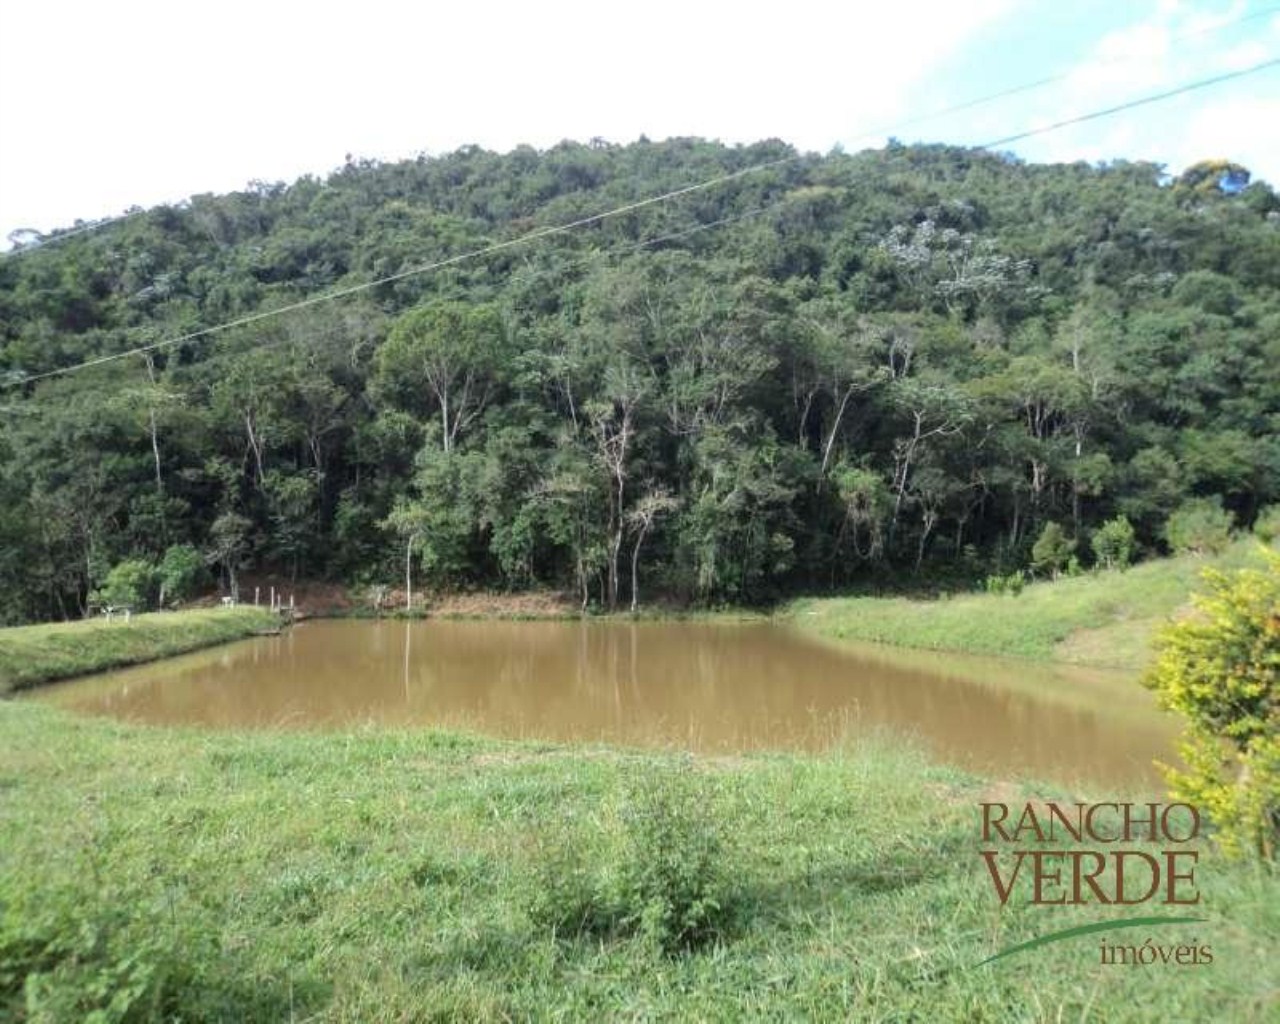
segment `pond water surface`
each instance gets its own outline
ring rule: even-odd
[[[461,727],[504,737],[667,746],[721,754],[764,749],[815,750],[890,735],[907,735],[937,758],[1001,778],[1033,778],[1066,784],[1129,785],[1158,783],[1151,759],[1173,757],[1174,725],[1157,711],[1149,694],[1127,675],[1012,661],[827,644],[775,623],[641,622],[359,621],[307,621],[278,637],[260,638],[42,689],[34,697],[82,711],[141,722],[226,727],[336,728],[364,725]]]

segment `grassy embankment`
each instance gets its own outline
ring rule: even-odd
[[[495,742],[445,733],[231,734],[148,728],[77,717],[45,706],[5,702],[0,714],[0,1019],[72,1020],[111,1006],[101,1020],[807,1019],[1012,1021],[1273,1020],[1278,1009],[1273,967],[1280,926],[1280,878],[1260,865],[1228,865],[1206,852],[1197,875],[1207,922],[1110,933],[1111,943],[1209,944],[1212,965],[1103,966],[1097,937],[1078,938],[976,969],[976,962],[1013,943],[1075,924],[1128,916],[1120,907],[1029,907],[1026,871],[1002,912],[979,856],[978,803],[989,791],[981,781],[929,763],[898,743],[818,757],[784,756],[684,760],[672,754]],[[701,944],[663,949],[654,892],[678,890],[692,876],[721,909],[705,906]],[[999,800],[1022,796],[1001,786]]]
[[[1189,595],[1199,588],[1199,575],[1204,568],[1230,569],[1263,564],[1257,539],[1243,537],[1220,556],[1205,558],[1186,556],[1149,561],[1124,571],[1103,572],[1030,584],[1020,595],[963,593],[932,599],[870,597],[810,598],[791,602],[780,615],[805,630],[828,638],[888,643],[908,647],[1022,657],[1137,670],[1146,663],[1156,629],[1188,604]]]
[[[204,609],[136,615],[127,624],[121,617],[109,622],[103,618],[0,629],[0,695],[29,686],[126,665],[149,661],[241,638],[279,625],[279,618],[262,608],[241,607],[233,609]]]

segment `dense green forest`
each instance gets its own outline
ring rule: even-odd
[[[786,593],[1110,564],[1252,522],[1280,496],[1280,196],[1233,165],[1207,162],[1173,178],[1151,163],[1028,165],[1003,154],[931,145],[812,157],[775,142],[735,148],[694,139],[489,152],[474,148],[395,163],[351,162],[333,174],[162,207],[0,257],[0,622],[79,616],[100,588],[133,579],[155,600],[190,590],[203,570],[230,588],[247,568],[362,584],[396,584],[409,561],[418,587],[563,587],[604,608],[660,596],[684,602],[760,602]],[[582,227],[424,273],[401,272],[764,162],[771,166]],[[300,298],[401,274],[385,285],[39,382],[29,377],[297,302]]]

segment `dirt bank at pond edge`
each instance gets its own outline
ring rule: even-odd
[[[316,580],[291,580],[286,576],[245,574],[241,579],[239,591],[242,605],[253,605],[256,594],[258,606],[269,607],[273,590],[283,607],[289,608],[291,600],[298,617],[340,617],[382,614],[388,616],[405,614],[405,594],[403,589],[386,588],[377,596],[371,588],[357,588]],[[442,592],[414,590],[413,610],[414,616],[478,618],[555,618],[576,617],[580,612],[578,602],[568,594],[552,590],[513,592]],[[221,594],[210,591],[192,603],[193,607],[209,608],[221,605]]]

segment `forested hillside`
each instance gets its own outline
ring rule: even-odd
[[[605,607],[653,597],[738,603],[887,579],[973,578],[1164,549],[1172,513],[1203,525],[1218,501],[1242,528],[1280,496],[1280,196],[1226,163],[1200,165],[1172,181],[1151,164],[1031,166],[991,152],[897,145],[856,155],[800,156],[777,142],[735,149],[693,139],[620,146],[598,143],[496,154],[475,149],[392,164],[351,163],[329,177],[200,197],[0,258],[0,622],[79,615],[113,571],[169,598],[194,585],[202,564],[228,586],[248,567],[356,583],[396,583],[410,560],[418,586],[563,587]],[[376,279],[783,156],[795,159],[573,230],[140,355],[33,382],[26,378]]]

